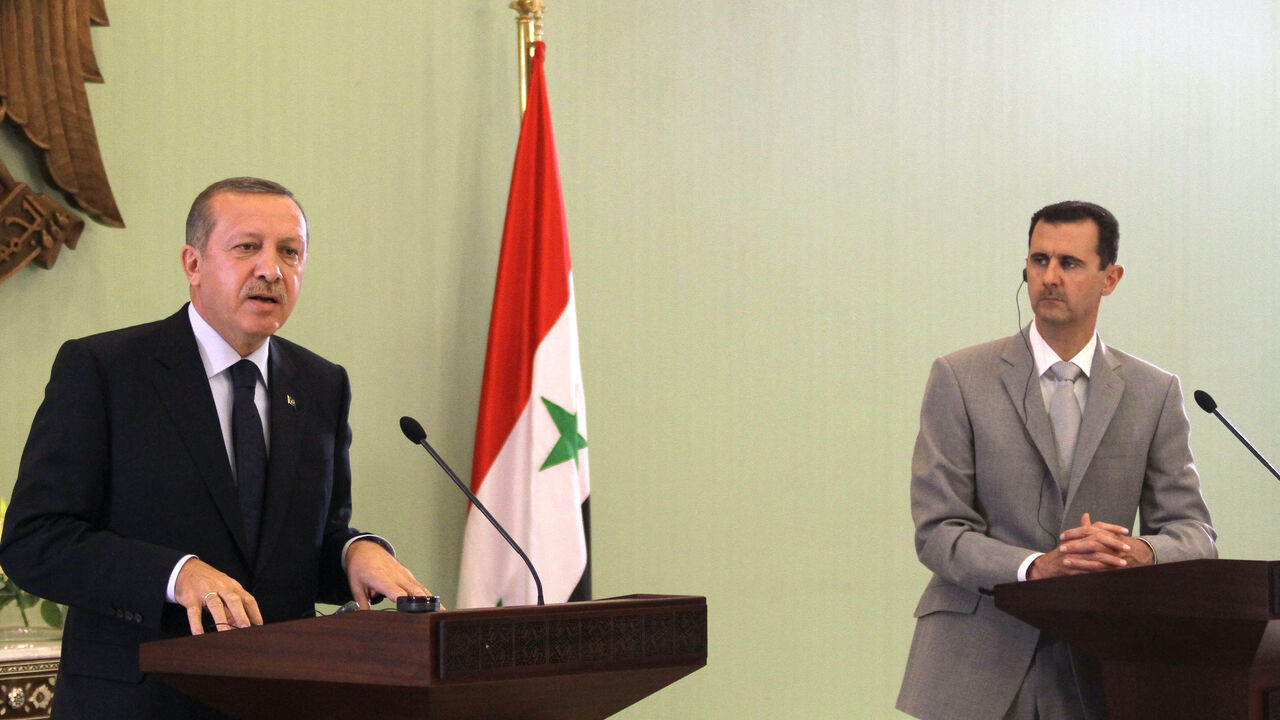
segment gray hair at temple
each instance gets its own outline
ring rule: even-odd
[[[213,183],[201,192],[194,200],[188,214],[186,222],[186,243],[203,252],[217,219],[210,213],[210,205],[212,198],[221,193],[279,195],[291,199],[298,208],[309,231],[309,224],[304,211],[294,194],[281,184],[272,181],[254,177],[233,177]]]

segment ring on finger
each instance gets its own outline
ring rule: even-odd
[[[217,592],[210,592],[203,595],[202,602],[206,604],[211,596],[214,597],[220,597]]]

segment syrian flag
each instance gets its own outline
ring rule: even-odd
[[[540,40],[535,47],[527,103],[516,153],[496,281],[477,424],[471,485],[472,490],[524,549],[541,575],[547,603],[590,598],[590,577],[588,560],[589,490],[586,417],[569,248],[543,66],[546,46]],[[524,564],[477,509],[469,508],[465,528],[457,604],[458,608],[533,604],[536,600],[535,585]]]

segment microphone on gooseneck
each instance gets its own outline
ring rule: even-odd
[[[1200,408],[1218,418],[1235,436],[1276,478],[1280,480],[1280,474],[1256,448],[1217,410],[1217,404],[1209,394],[1201,390],[1196,390],[1193,397]]]
[[[426,440],[426,432],[416,420],[404,415],[400,420],[401,430],[410,441],[423,447],[449,476],[469,499],[483,514],[522,559],[532,575],[536,586],[538,606],[544,606],[543,588],[539,575],[527,555],[468,487],[459,478],[456,474]]]

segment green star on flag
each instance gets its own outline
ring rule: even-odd
[[[587,440],[578,432],[577,415],[543,397],[542,401],[561,436],[538,471],[542,471],[572,459],[577,465],[578,459],[578,450],[587,447]]]

